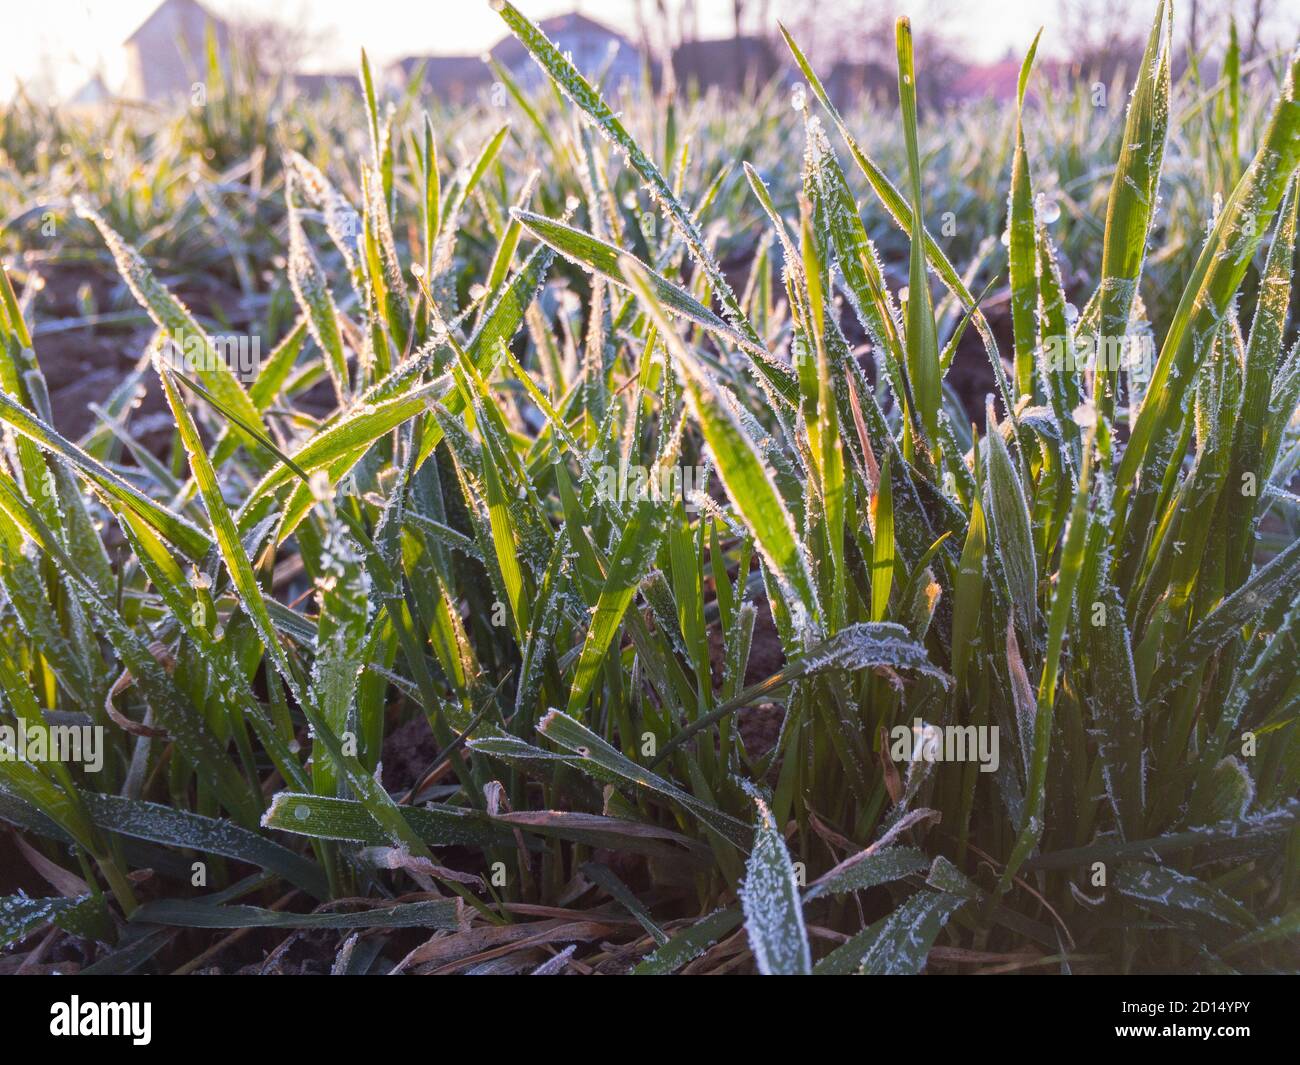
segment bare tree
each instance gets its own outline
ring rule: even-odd
[[[864,92],[875,95],[896,93],[896,52],[894,24],[897,16],[918,5],[899,2],[884,6],[877,0],[836,0],[832,3],[817,3],[806,0],[784,0],[780,17],[819,70],[833,96],[840,94],[845,103]],[[912,24],[920,76],[919,85],[923,104],[936,105],[947,99],[956,80],[966,68],[958,43],[948,31],[952,6],[949,0],[930,0]]]
[[[1071,43],[1071,60],[1084,77],[1108,82],[1122,71],[1134,72],[1144,49],[1147,27],[1138,19],[1134,18],[1130,0],[1060,0],[1063,38]],[[1197,0],[1191,0],[1194,8]]]
[[[1300,26],[1293,0],[1238,0],[1234,4],[1220,0],[1186,0],[1182,19],[1174,24],[1183,45],[1175,53],[1176,68],[1185,56],[1198,63],[1206,59],[1212,74],[1221,60],[1227,43],[1230,18],[1236,22],[1243,65],[1269,53],[1294,46]],[[1066,39],[1072,41],[1072,60],[1086,74],[1108,79],[1123,67],[1132,70],[1141,55],[1147,28],[1134,18],[1127,0],[1060,0]]]
[[[1292,5],[1288,5],[1285,11],[1279,0],[1250,0],[1244,37],[1243,59],[1252,60],[1264,53],[1286,47],[1300,36],[1300,12]],[[1290,11],[1290,20],[1285,17],[1286,11]]]
[[[305,8],[300,8],[296,16],[285,14],[269,15],[262,10],[234,14],[228,21],[231,49],[240,59],[259,75],[272,78],[295,73],[307,61],[320,55],[326,50],[333,36],[332,30],[314,25]]]
[[[675,5],[667,0],[637,0],[637,20],[642,37],[654,49],[668,55],[681,44],[698,37],[698,11],[693,0],[683,0]]]
[[[771,20],[771,0],[732,0],[733,26],[733,35],[737,38],[748,36],[767,37],[774,29]]]
[[[682,0],[680,10],[680,39],[684,41],[691,41],[700,39],[699,24],[699,9],[697,0]]]

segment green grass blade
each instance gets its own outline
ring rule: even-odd
[[[766,804],[755,792],[753,797],[758,810],[758,824],[755,831],[754,845],[746,865],[746,874],[741,896],[746,932],[757,968],[762,975],[806,975],[812,972],[811,954],[803,917],[801,896],[791,860],[783,839]]]

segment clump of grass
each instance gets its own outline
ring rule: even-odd
[[[567,103],[515,95],[548,176],[514,165],[509,127],[489,126],[452,172],[431,119],[408,126],[380,101],[363,57],[365,155],[345,188],[326,159],[286,151],[278,162],[291,310],[253,381],[233,373],[208,325],[179,300],[103,210],[77,202],[156,331],[138,376],[155,375],[175,424],[171,463],[153,457],[130,432],[135,378],[103,405],[103,426],[76,443],[57,432],[26,316],[6,273],[0,292],[0,418],[12,430],[0,479],[0,674],[6,725],[77,722],[106,730],[103,770],[0,760],[0,813],[62,897],[4,901],[0,937],[16,942],[51,924],[84,940],[96,971],[199,965],[178,953],[180,928],[337,930],[337,971],[525,970],[905,973],[956,965],[1078,970],[1282,970],[1297,926],[1297,748],[1295,470],[1300,351],[1286,343],[1296,233],[1300,55],[1290,59],[1249,164],[1223,168],[1233,187],[1172,293],[1170,314],[1146,319],[1162,174],[1177,124],[1168,10],[1160,3],[1118,143],[1100,239],[1073,247],[1097,283],[1075,311],[1042,201],[1025,61],[1005,169],[1012,347],[1004,352],[971,284],[930,228],[935,184],[922,149],[910,24],[897,23],[901,152],[887,169],[833,107],[795,40],[786,39],[812,97],[795,118],[760,122],[756,137],[795,122],[806,146],[779,198],[743,155],[693,190],[675,105],[638,114],[644,137],[508,1],[494,4]],[[944,379],[968,330],[979,340],[995,383],[982,426],[972,426]],[[412,779],[384,787],[399,721],[426,722],[434,752]],[[741,217],[764,226],[744,291],[734,290],[716,252]],[[1087,362],[1132,334],[1153,342],[1150,372]],[[650,485],[676,469],[702,472],[692,491],[611,491],[632,468]],[[514,955],[484,948],[480,925],[534,924]],[[873,233],[904,251],[906,286],[886,270]],[[923,756],[943,734],[969,745],[958,760]],[[256,137],[237,113],[203,136]],[[867,375],[848,335],[866,335],[877,372]],[[392,904],[353,912],[324,904],[360,896]],[[778,719],[776,742],[762,746],[748,724]],[[328,384],[328,411],[306,400],[316,382]]]

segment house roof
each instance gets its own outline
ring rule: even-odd
[[[100,73],[95,73],[69,98],[69,102],[74,105],[96,103],[111,99],[113,94],[106,85]]]
[[[894,70],[883,64],[868,60],[858,62],[843,60],[834,63],[825,79],[825,84],[833,99],[840,98],[846,103],[865,93],[876,95],[883,93],[894,95],[897,89],[897,76]]]
[[[538,26],[548,38],[553,39],[563,34],[568,35],[583,33],[610,38],[630,47],[630,43],[625,36],[595,20],[575,11],[541,20]],[[526,48],[518,39],[511,35],[506,37],[491,49],[490,55],[508,69],[527,59],[529,54]]]
[[[780,68],[780,59],[766,38],[745,35],[738,37],[690,41],[679,45],[672,54],[673,73],[681,84],[694,80],[702,87],[717,85],[738,89],[752,76],[762,82],[776,74]]]
[[[290,79],[295,89],[309,96],[323,96],[336,89],[348,92],[359,92],[356,75],[343,72],[313,72],[311,73],[293,73]]]
[[[769,41],[764,38],[752,35],[744,35],[736,37],[701,39],[684,42],[674,50],[674,54],[690,59],[709,59],[723,55],[741,55],[747,58],[754,57],[774,57],[774,53]]]
[[[130,44],[143,33],[158,19],[166,12],[170,10],[185,9],[197,15],[206,21],[212,22],[215,26],[224,27],[224,21],[211,13],[195,0],[163,0],[125,40],[123,44]]]
[[[404,78],[411,78],[422,63],[424,67],[423,80],[437,92],[447,92],[458,89],[473,88],[492,80],[491,72],[480,56],[444,55],[420,56],[413,55],[400,58],[391,64],[389,69],[400,69]]]
[[[398,59],[389,65],[399,67],[407,76],[414,74],[417,68],[423,63],[427,74],[447,72],[462,75],[487,74],[488,70],[481,57],[465,55],[409,55]]]

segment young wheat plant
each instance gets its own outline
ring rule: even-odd
[[[1031,106],[1035,47],[1024,60],[1014,114],[967,144],[998,168],[962,179],[919,113],[911,24],[897,22],[898,124],[877,134],[838,112],[794,38],[795,110],[778,84],[729,121],[713,97],[691,106],[652,96],[623,112],[507,0],[492,5],[550,80],[532,95],[501,70],[511,122],[414,115],[415,92],[385,102],[362,56],[363,104],[268,132],[270,102],[220,103],[158,143],[199,145],[227,182],[201,182],[183,214],[225,244],[249,293],[272,287],[257,373],[239,374],[213,320],[188,308],[164,278],[207,267],[183,228],[170,233],[111,176],[73,181],[82,246],[106,249],[154,332],[144,357],[79,440],[59,432],[40,364],[41,333],[7,273],[0,285],[0,689],[0,816],[56,896],[0,899],[0,943],[53,926],[79,941],[88,971],[188,970],[210,962],[189,929],[246,929],[267,949],[300,929],[327,933],[336,972],[493,971],[871,973],[1017,968],[1041,971],[1276,971],[1293,968],[1300,923],[1300,545],[1293,480],[1300,462],[1300,356],[1290,325],[1300,160],[1300,53],[1276,58],[1272,100],[1241,104],[1242,83],[1208,89],[1175,78],[1171,7],[1161,0],[1125,110],[1086,166],[1059,145],[1090,136],[1077,98]],[[58,724],[99,730],[103,766],[16,756]],[[943,233],[936,199],[951,190],[975,219],[989,204],[1005,245]],[[993,390],[973,425],[948,377],[959,353],[985,362]],[[170,450],[148,447],[131,420],[144,385],[164,398]],[[324,123],[360,113],[368,138],[336,153]],[[1202,149],[1254,137],[1254,154],[1192,171]],[[1058,201],[1097,224],[1069,228],[1067,272],[1053,223]],[[1011,330],[996,329],[984,296],[1005,287]],[[415,749],[421,764],[395,784],[384,766]],[[258,189],[237,209],[223,199],[238,182]]]

